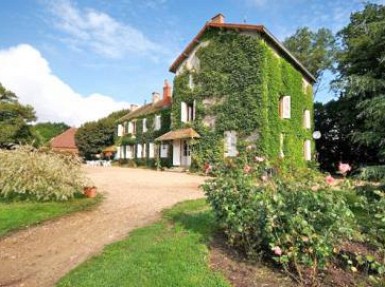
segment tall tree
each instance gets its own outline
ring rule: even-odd
[[[99,121],[88,122],[82,125],[77,131],[75,137],[76,144],[79,150],[80,154],[84,157],[88,159],[92,158],[93,155],[101,153],[104,148],[113,145],[115,141],[116,127],[117,126],[116,121],[120,118],[127,114],[130,110],[123,110],[114,112],[104,118],[97,120]]]
[[[338,64],[337,68],[339,76],[335,83],[336,87],[340,89],[341,93],[341,97],[350,103],[349,108],[350,118],[354,124],[351,134],[353,141],[377,150],[379,155],[382,155],[382,160],[385,160],[385,66],[385,6],[367,3],[363,10],[352,14],[350,18],[350,23],[337,34],[342,46],[337,56]]]
[[[35,112],[32,106],[27,105],[23,105],[18,102],[17,97],[13,92],[6,90],[0,83],[0,147],[9,147],[15,144],[24,143],[31,143],[34,139],[29,123],[36,120]]]
[[[67,130],[69,127],[68,125],[62,122],[58,123],[46,122],[42,123],[38,123],[32,127],[33,132],[35,136],[39,141],[40,145],[44,145],[44,144],[48,143],[49,140]]]
[[[334,62],[334,58],[336,50],[336,43],[335,38],[330,29],[322,28],[315,32],[311,31],[308,27],[301,27],[303,28],[298,28],[295,34],[285,39],[283,43],[292,54],[314,75],[317,80],[314,91],[315,95],[320,88],[322,77],[324,71],[332,68]]]

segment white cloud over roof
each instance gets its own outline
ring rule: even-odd
[[[17,46],[2,50],[0,50],[0,81],[7,89],[16,93],[21,103],[31,105],[35,108],[38,119],[41,122],[47,121],[64,122],[71,125],[78,126],[87,121],[96,120],[107,115],[112,112],[128,107],[129,103],[115,100],[111,97],[96,93],[85,96],[76,92],[51,71],[48,61],[44,58],[38,50],[31,46],[26,44],[22,44]]]

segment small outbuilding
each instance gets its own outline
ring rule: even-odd
[[[67,130],[55,137],[50,140],[50,146],[53,151],[67,153],[74,154],[78,155],[79,152],[77,147],[75,143],[75,134],[77,130],[76,128],[69,128]]]

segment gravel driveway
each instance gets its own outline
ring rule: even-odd
[[[105,193],[106,197],[102,204],[96,209],[92,211],[78,213],[15,233],[0,240],[0,286],[12,286],[37,287],[52,286],[66,273],[91,256],[100,252],[105,245],[124,238],[133,229],[153,222],[159,218],[161,210],[181,201],[200,198],[204,196],[198,187],[204,181],[205,177],[169,172],[158,172],[144,169],[85,167],[87,173],[99,190]]]

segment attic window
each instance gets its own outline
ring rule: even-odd
[[[291,117],[291,97],[289,96],[284,96],[280,98],[279,107],[279,112],[280,118],[285,119],[290,119]]]

